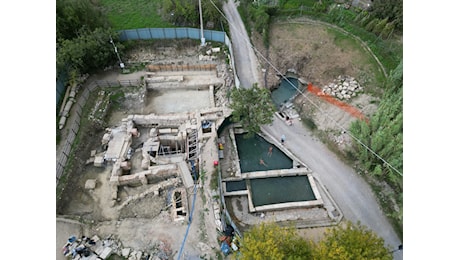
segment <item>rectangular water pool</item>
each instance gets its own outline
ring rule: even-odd
[[[318,199],[315,196],[309,181],[308,176],[304,175],[305,176],[291,176],[250,179],[250,183],[253,206],[256,207],[274,204],[294,202],[301,202],[314,200]]]

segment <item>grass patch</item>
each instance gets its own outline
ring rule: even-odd
[[[377,62],[368,51],[364,49],[360,42],[354,38],[339,31],[333,28],[327,28],[328,33],[334,35],[334,43],[342,49],[357,50],[363,54],[359,56],[354,60],[357,66],[362,67],[368,67],[369,69],[366,74],[363,70],[362,74],[359,79],[361,83],[370,83],[376,86],[383,86],[386,80],[385,76],[381,70],[379,65]],[[374,75],[366,75],[370,73],[370,72]]]
[[[302,119],[302,123],[308,128],[313,131],[317,129],[317,127],[315,123],[311,118],[307,117],[303,117]]]
[[[142,28],[151,28],[176,27],[173,25],[161,17],[161,1],[135,0],[126,1],[114,0],[101,0],[100,3],[107,15],[113,29],[120,30]]]
[[[57,185],[56,190],[56,194],[57,202],[59,202],[67,186],[72,184],[67,183],[71,180],[71,175],[75,171],[76,165],[75,161],[77,157],[77,153],[81,148],[81,140],[84,140],[85,136],[93,129],[92,125],[88,117],[91,110],[94,105],[97,95],[90,95],[83,108],[80,121],[80,125],[79,129],[76,134],[75,138],[71,146],[68,158],[64,167],[64,171]],[[91,93],[97,93],[98,90],[95,90]]]
[[[213,172],[211,176],[210,186],[211,190],[216,190],[217,192],[219,184],[218,172],[220,168],[219,166],[217,167],[215,167]]]

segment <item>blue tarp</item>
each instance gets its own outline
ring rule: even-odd
[[[231,250],[229,246],[226,242],[222,242],[221,245],[221,251],[225,254],[223,255],[227,255],[230,254],[230,250]]]

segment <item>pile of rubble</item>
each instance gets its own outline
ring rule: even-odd
[[[324,93],[337,98],[343,100],[343,99],[348,100],[352,97],[356,96],[358,92],[362,92],[363,89],[357,81],[353,77],[340,75],[340,76],[331,83],[323,87],[323,93]]]
[[[121,242],[110,235],[110,236],[102,240],[96,235],[91,238],[84,236],[82,238],[78,239],[74,236],[69,237],[68,242],[63,246],[62,252],[68,259],[77,260],[85,260],[108,259],[110,256],[115,255],[121,256],[129,260],[140,260],[146,259],[151,260],[156,259],[170,259],[172,256],[172,250],[169,244],[162,241],[157,242],[152,248],[151,252],[144,252],[122,247]]]

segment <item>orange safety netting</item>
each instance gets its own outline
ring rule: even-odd
[[[309,83],[307,87],[307,90],[312,93],[326,101],[334,105],[347,112],[353,116],[359,119],[364,120],[368,123],[368,119],[356,108],[346,103],[342,102],[331,96],[325,93],[319,88]]]

